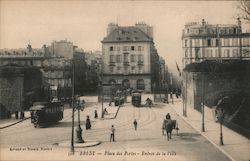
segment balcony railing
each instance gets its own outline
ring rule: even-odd
[[[129,62],[125,61],[127,62],[123,62],[124,66],[129,66]]]
[[[142,61],[138,61],[137,64],[140,65],[144,65],[144,62]]]
[[[109,62],[109,66],[115,66],[115,62]]]

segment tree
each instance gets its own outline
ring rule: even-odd
[[[237,7],[240,11],[239,18],[241,18],[246,21],[250,23],[250,0],[239,0],[239,3]]]

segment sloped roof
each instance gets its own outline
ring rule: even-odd
[[[104,38],[102,42],[135,42],[152,42],[153,40],[148,35],[138,28],[136,27],[130,26],[132,27],[119,27],[115,29],[108,35]]]

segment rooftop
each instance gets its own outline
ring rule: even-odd
[[[119,26],[111,32],[108,36],[104,38],[102,42],[135,42],[149,42],[153,41],[147,34],[138,28],[133,26],[121,27]]]

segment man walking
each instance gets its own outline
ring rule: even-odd
[[[110,139],[110,143],[111,141],[115,142],[115,130],[114,125],[112,125],[111,130]]]
[[[135,119],[133,123],[134,125],[135,130],[137,130],[137,120]]]

